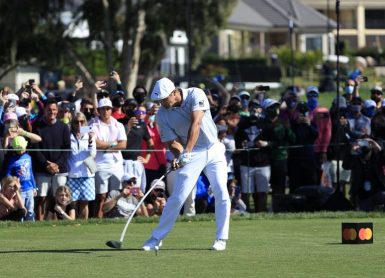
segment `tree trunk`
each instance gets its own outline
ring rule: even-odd
[[[146,15],[145,11],[141,9],[141,10],[138,11],[138,23],[134,42],[133,49],[133,54],[131,66],[128,77],[128,80],[126,90],[131,93],[135,86],[136,86],[139,67],[140,56],[141,52],[140,44],[144,34],[146,28],[145,19],[145,15]]]
[[[111,28],[109,10],[109,1],[107,0],[103,0],[102,2],[103,6],[104,24],[105,41],[104,41],[106,53],[106,58],[107,72],[109,72],[113,70],[113,58],[112,51],[113,53]]]
[[[76,67],[81,73],[81,75],[85,78],[84,82],[89,86],[93,86],[95,82],[95,80],[91,73],[88,70],[81,60],[69,44],[67,42],[66,46],[66,50],[68,54],[69,57],[72,61]]]

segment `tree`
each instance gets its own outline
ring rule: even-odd
[[[237,0],[186,0],[182,1],[168,0],[85,0],[80,6],[76,6],[78,2],[61,0],[0,1],[0,27],[2,31],[0,35],[0,67],[6,69],[21,63],[29,64],[35,61],[42,65],[57,68],[70,61],[73,65],[86,79],[91,84],[94,79],[90,65],[85,57],[79,54],[80,50],[92,41],[98,41],[102,43],[105,54],[106,73],[113,69],[120,68],[120,73],[129,93],[136,84],[139,72],[146,77],[147,85],[151,83],[151,79],[164,55],[169,39],[175,29],[186,30],[190,37],[190,50],[191,66],[195,67],[199,62],[202,55],[209,45],[217,31],[225,25],[226,21]],[[68,26],[60,20],[60,13],[71,4],[76,20],[87,20],[90,30],[90,36],[86,39],[78,40],[65,35]],[[123,43],[122,51],[118,52],[114,45],[120,39]]]

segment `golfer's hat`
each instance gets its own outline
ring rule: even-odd
[[[168,97],[176,88],[173,82],[169,79],[164,77],[164,78],[159,79],[155,84],[155,85],[151,94],[151,100],[155,101],[159,101],[163,99]]]

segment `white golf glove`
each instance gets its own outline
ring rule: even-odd
[[[190,152],[184,152],[180,154],[180,157],[179,155],[177,162],[181,165],[179,166],[183,166],[191,162],[192,158],[192,156]]]

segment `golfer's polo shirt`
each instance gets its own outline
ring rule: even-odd
[[[186,89],[182,89],[183,100],[181,106],[168,109],[161,106],[157,114],[157,119],[160,130],[160,134],[162,142],[166,142],[179,139],[183,146],[186,147],[188,133],[192,120],[192,112],[201,110],[205,113],[201,124],[199,136],[196,144],[194,148],[195,151],[202,149],[207,149],[212,146],[216,142],[218,142],[217,133],[217,129],[212,119],[211,115],[209,102],[203,90],[196,88],[190,88]]]

